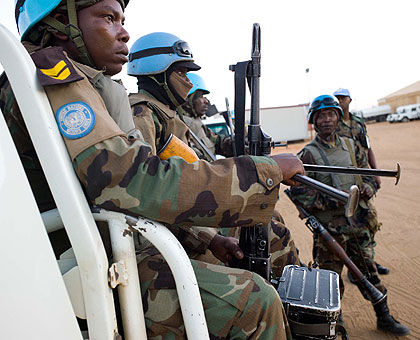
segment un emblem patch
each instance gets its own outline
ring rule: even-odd
[[[90,133],[93,128],[95,124],[95,116],[93,111],[89,105],[83,102],[72,102],[64,105],[57,110],[56,117],[57,123],[60,131],[63,136],[69,139],[77,139],[82,137]]]

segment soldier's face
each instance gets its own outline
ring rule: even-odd
[[[347,111],[349,110],[349,106],[351,101],[351,98],[346,96],[337,96],[337,98],[339,102],[340,107],[344,110],[342,111]]]
[[[338,114],[336,110],[330,108],[326,108],[316,112],[315,119],[315,123],[321,137],[327,137],[334,133],[337,127],[338,121]]]
[[[106,68],[105,74],[110,75],[114,75],[120,72],[123,66],[128,60],[128,48],[126,44],[130,37],[128,33],[123,26],[125,18],[121,6],[117,0],[103,0],[96,4],[85,8],[78,12],[79,27],[83,33],[83,38],[89,52],[97,68],[99,69]]]
[[[204,95],[199,95],[195,100],[194,105],[194,109],[196,113],[200,116],[203,116],[207,110],[209,105],[209,101],[208,100]]]

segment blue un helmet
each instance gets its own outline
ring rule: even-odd
[[[127,68],[128,75],[134,76],[149,75],[154,75],[165,72],[173,63],[184,61],[188,70],[192,71],[196,71],[200,69],[200,67],[194,63],[193,56],[190,48],[187,43],[176,36],[168,33],[160,32],[154,32],[140,38],[131,46]]]
[[[189,92],[188,95],[189,96],[199,90],[203,91],[203,94],[209,94],[210,92],[207,88],[207,87],[203,79],[198,74],[194,73],[187,73],[187,76],[193,85],[193,86]]]
[[[61,0],[39,0],[35,1],[27,0],[15,0],[15,17],[19,32],[22,38],[23,39],[33,26],[47,16],[57,7]]]
[[[77,10],[94,5],[102,0],[87,0],[83,1],[73,0],[15,0],[15,18],[21,38],[21,40],[25,40],[33,27],[41,21],[60,32],[66,34],[74,42],[78,49],[80,57],[83,63],[94,67],[93,62],[88,52],[83,40],[83,35],[78,27],[77,16]],[[65,25],[52,17],[48,15],[58,7],[65,12],[69,20],[69,24]],[[130,0],[118,0],[123,10],[124,10]]]
[[[343,112],[341,107],[339,105],[337,98],[331,95],[322,95],[317,97],[312,101],[308,114],[308,122],[313,125],[313,120],[316,112],[322,109],[327,108],[332,108],[336,109],[339,114],[339,115],[343,116]]]
[[[349,90],[344,88],[340,88],[336,90],[333,94],[333,95],[337,97],[338,96],[349,97],[351,100],[351,96]]]

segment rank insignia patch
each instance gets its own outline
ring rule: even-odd
[[[54,79],[63,80],[67,79],[69,77],[71,73],[65,61],[61,59],[53,68],[47,69],[40,69],[40,73],[41,72],[45,75],[50,77]]]
[[[60,131],[63,136],[69,139],[77,139],[82,137],[90,133],[94,126],[96,120],[95,115],[93,111],[90,106],[86,103],[78,101],[78,102],[67,103],[59,108],[56,113],[56,120]]]
[[[63,51],[62,47],[49,47],[35,52],[31,56],[37,68],[37,72],[38,78],[42,86],[47,86],[70,83],[84,79],[76,71],[72,64]]]

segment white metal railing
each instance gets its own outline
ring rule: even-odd
[[[134,251],[133,234],[137,232],[150,241],[160,252],[167,262],[174,277],[185,328],[189,340],[197,339],[204,340],[209,339],[208,330],[197,281],[190,261],[183,247],[170,231],[163,224],[142,217],[136,218],[116,212],[102,210],[93,214],[96,221],[105,221],[109,225],[114,259],[114,263],[124,263],[129,273],[129,281],[127,285],[123,284],[118,285],[125,337],[128,331],[133,329],[132,334],[139,327],[140,319],[144,321],[140,292],[140,288],[137,277],[137,264]],[[132,304],[133,300],[139,303]],[[134,274],[136,280],[132,280]],[[129,339],[139,339],[134,337]]]
[[[130,340],[139,339],[139,334],[143,334],[144,318],[139,284],[137,278],[138,273],[133,240],[134,233],[139,233],[153,244],[161,253],[167,262],[174,276],[181,309],[188,338],[204,340],[209,338],[208,332],[197,281],[189,259],[182,246],[170,231],[163,224],[142,217],[136,218],[120,213],[100,209],[93,214],[96,221],[106,222],[109,226],[113,255],[113,267],[119,268],[110,270],[119,270],[118,275],[120,279],[111,279],[111,286],[118,286],[125,339]],[[46,228],[49,232],[62,228],[63,224],[57,210],[55,209],[41,214]]]

